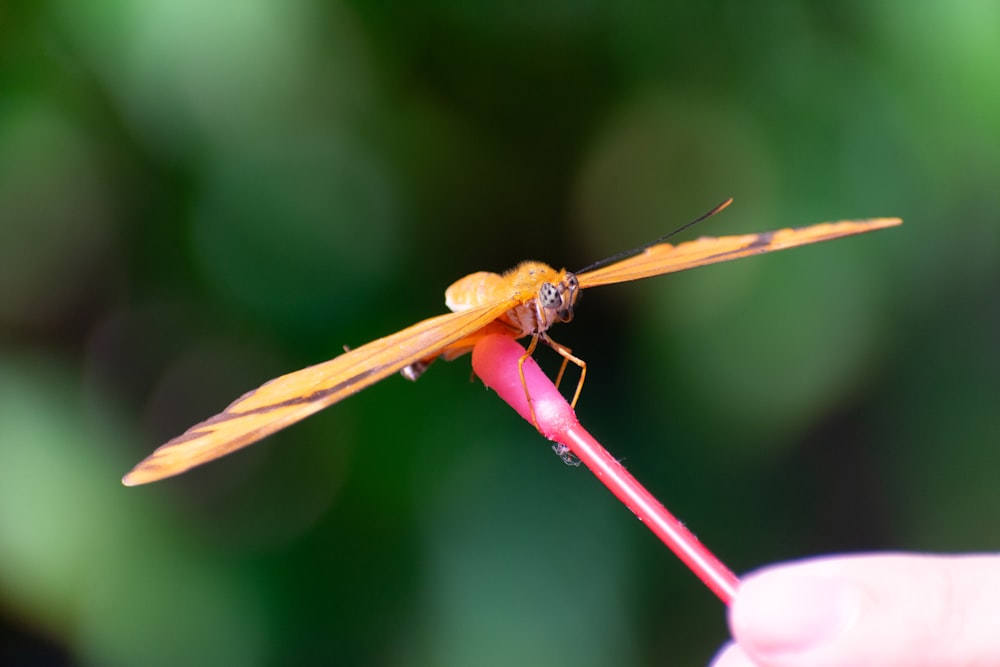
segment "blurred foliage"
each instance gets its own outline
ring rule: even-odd
[[[574,269],[662,234],[731,195],[737,204],[699,229],[702,234],[746,232],[852,217],[902,216],[903,228],[585,294],[574,323],[552,333],[590,363],[580,419],[735,570],[830,551],[890,549],[956,551],[999,549],[1000,337],[1000,8],[985,2],[566,2],[511,3],[127,0],[8,2],[0,31],[0,663],[27,665],[607,665],[704,664],[726,636],[722,606],[585,471],[564,467],[538,435],[469,377],[468,360],[436,365],[416,386],[395,377],[226,461],[150,487],[124,489],[117,478],[154,447],[263,381],[443,311],[442,289],[470,270],[502,270],[527,257]]]

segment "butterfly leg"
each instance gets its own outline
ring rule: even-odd
[[[580,369],[580,376],[571,402],[571,406],[574,410],[581,394],[586,374],[587,367],[586,362],[572,354],[571,349],[553,340],[543,333],[541,335],[545,343],[563,357],[563,361],[556,379],[555,384],[558,389],[568,363],[571,362]]]
[[[518,366],[519,376],[529,408],[531,416],[531,422],[534,427],[540,430],[537,421],[533,404],[524,374],[523,366],[526,360],[531,357],[537,345],[540,334],[533,335],[530,343],[526,349],[525,354],[520,357],[518,361]]]
[[[518,367],[519,375],[531,413],[532,423],[537,429],[538,426],[533,404],[524,375],[523,366],[525,362],[534,352],[540,339],[564,358],[555,382],[557,388],[561,381],[568,363],[573,362],[580,370],[580,376],[570,405],[574,410],[581,394],[586,374],[586,362],[572,354],[570,348],[556,342],[543,333],[533,335],[530,343],[526,349],[525,354],[518,359]]]
[[[554,383],[557,389],[559,388],[566,369],[569,362],[569,358],[563,356],[563,360],[558,373]],[[569,348],[566,349],[569,351]]]

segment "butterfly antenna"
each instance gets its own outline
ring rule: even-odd
[[[593,270],[624,259],[637,255],[650,247],[660,244],[693,226],[717,214],[726,208],[734,201],[731,197],[723,201],[707,212],[666,234],[638,247],[618,253],[610,257],[605,258],[583,268],[576,272],[578,274]]]

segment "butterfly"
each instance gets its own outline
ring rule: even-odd
[[[531,354],[540,340],[553,348],[565,358],[556,384],[569,360],[582,369],[573,402],[579,397],[587,365],[546,333],[554,323],[570,321],[581,290],[597,286],[632,281],[740,258],[877,230],[902,224],[899,218],[880,218],[823,223],[801,228],[719,237],[706,237],[674,245],[663,240],[722,210],[732,202],[730,198],[704,215],[652,243],[605,260],[576,273],[553,268],[541,262],[525,261],[503,274],[479,271],[458,280],[446,290],[446,304],[451,312],[424,320],[400,331],[345,352],[330,360],[278,377],[241,396],[220,413],[194,426],[155,450],[122,478],[123,485],[132,486],[167,478],[236,451],[309,416],[397,372],[414,381],[436,358],[450,360],[471,351],[477,341],[489,334],[502,334],[513,338],[532,337],[526,356]]]

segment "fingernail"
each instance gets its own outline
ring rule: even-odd
[[[837,639],[855,622],[861,612],[861,592],[850,583],[836,578],[775,572],[762,574],[745,580],[731,610],[731,620],[734,634],[741,645],[751,652],[761,657],[805,653],[822,647]]]

